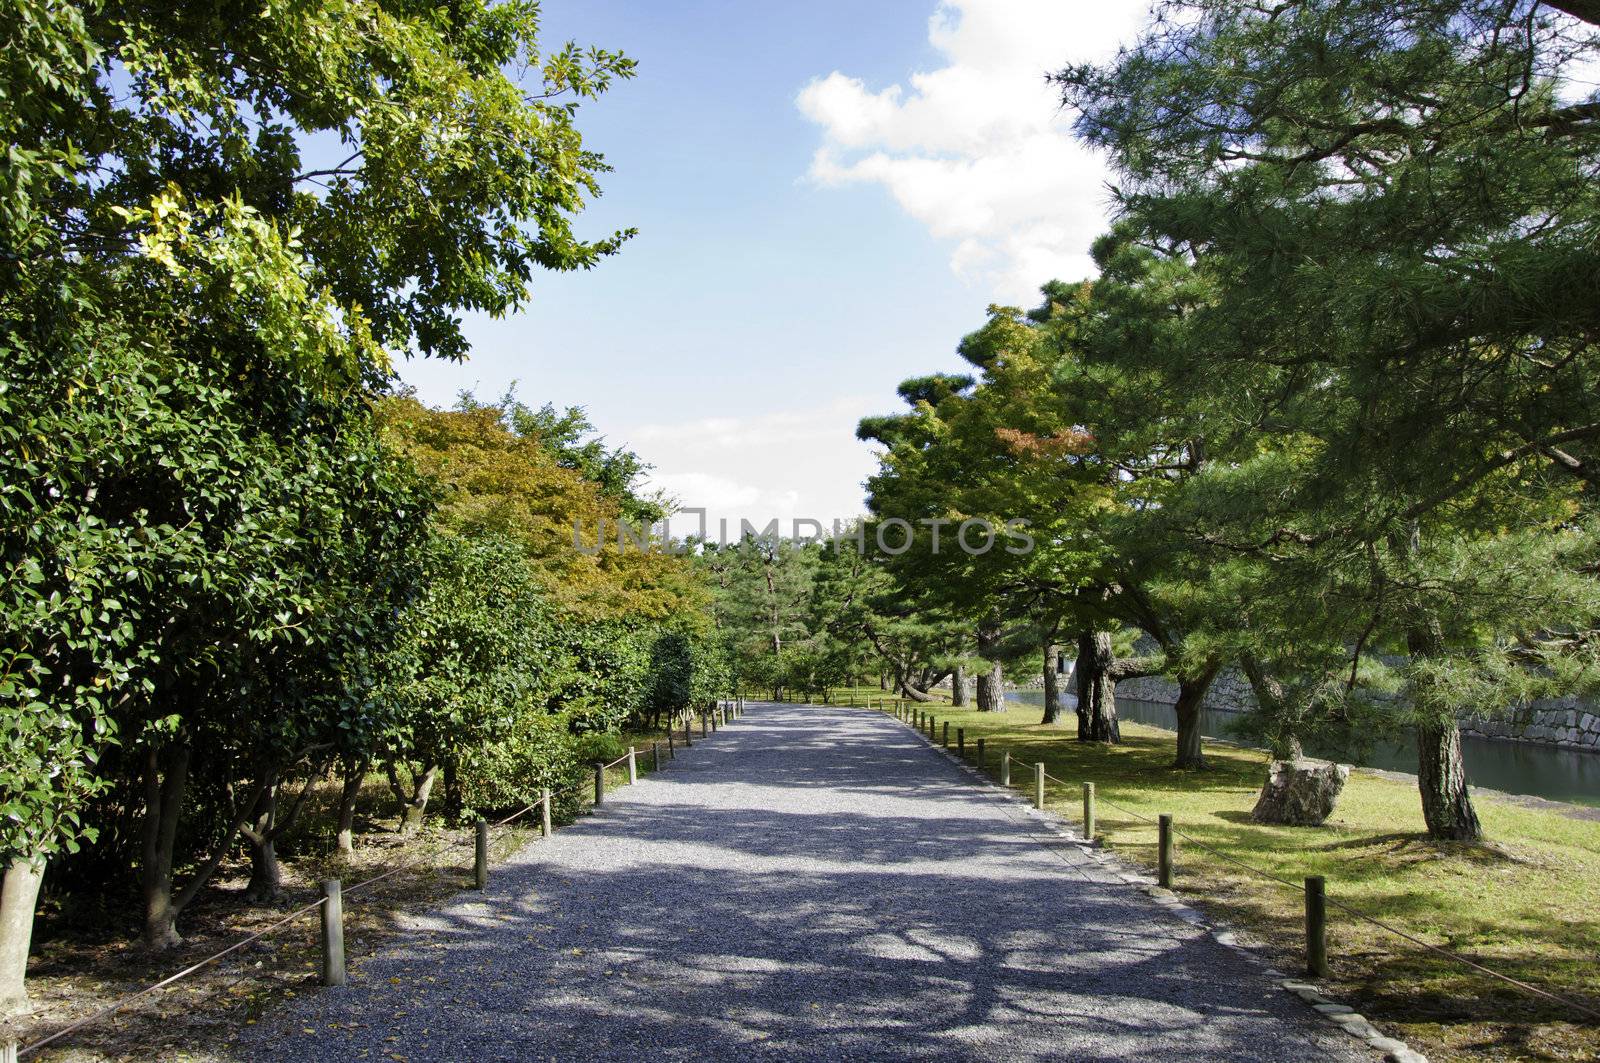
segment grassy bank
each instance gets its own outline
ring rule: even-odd
[[[1014,705],[1003,715],[930,705],[938,719],[966,729],[969,758],[978,737],[986,739],[989,772],[996,777],[1003,750],[1025,766],[1013,768],[1013,783],[1031,788],[1035,762],[1068,784],[1049,783],[1046,807],[1074,823],[1081,821],[1081,782],[1093,781],[1099,794],[1097,837],[1133,864],[1155,866],[1157,813],[1173,813],[1177,830],[1263,871],[1298,884],[1306,875],[1326,875],[1330,896],[1432,943],[1518,978],[1600,1008],[1600,824],[1481,796],[1477,806],[1493,844],[1481,847],[1435,844],[1426,840],[1415,785],[1360,770],[1353,772],[1331,820],[1322,828],[1270,827],[1248,818],[1265,775],[1265,753],[1209,743],[1209,772],[1172,771],[1173,734],[1128,723],[1119,747],[1079,744],[1074,726],[1041,726],[1036,709]],[[1600,1027],[1562,1007],[1461,967],[1336,910],[1330,913],[1330,994],[1391,1028],[1433,1058],[1567,1060],[1600,1058]],[[1188,900],[1269,946],[1279,968],[1293,973],[1303,968],[1301,891],[1273,883],[1179,839],[1175,888]]]

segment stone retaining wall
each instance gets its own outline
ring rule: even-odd
[[[1600,707],[1571,698],[1537,701],[1499,717],[1462,719],[1462,733],[1485,738],[1536,743],[1600,753]],[[1249,712],[1257,706],[1246,677],[1232,670],[1226,670],[1218,675],[1204,703],[1206,708],[1226,712]],[[1116,695],[1120,698],[1174,705],[1177,699],[1178,686],[1162,677],[1143,677],[1117,683]]]

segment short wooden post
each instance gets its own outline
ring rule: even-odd
[[[977,765],[981,768],[985,766],[985,739],[981,737],[976,740],[976,757]]]
[[[1095,833],[1095,783],[1086,781],[1082,786],[1083,816],[1083,836],[1086,841],[1093,841]]]
[[[597,763],[595,767],[594,798],[594,803],[597,807],[603,803],[605,791],[605,768],[603,764]]]
[[[943,724],[942,733],[942,746],[947,749],[950,747],[950,723],[947,719]]]
[[[1035,804],[1037,809],[1043,810],[1045,797],[1045,764],[1039,761],[1035,766]]]
[[[651,741],[652,772],[660,772],[660,750],[658,741]]]
[[[957,727],[957,747],[958,755],[963,758],[965,757],[964,727]]]
[[[630,785],[637,783],[637,755],[636,748],[630,745],[627,755],[627,761],[628,781]]]
[[[341,881],[335,877],[321,882],[324,901],[320,910],[322,947],[322,983],[326,986],[343,986],[347,982],[343,930]]]
[[[1173,837],[1172,833],[1173,819],[1171,814],[1163,813],[1158,816],[1158,883],[1162,888],[1171,889],[1173,866],[1172,851]]]
[[[481,818],[477,818],[475,825],[475,842],[474,853],[475,857],[474,878],[475,888],[482,890],[486,888],[488,877],[488,823]]]
[[[552,833],[552,811],[551,807],[552,799],[549,787],[543,787],[541,798],[541,832],[543,837],[548,838]]]
[[[1010,787],[1010,767],[1011,759],[1009,751],[1003,751],[1001,763],[1001,776],[1000,781],[1002,786]]]
[[[1328,974],[1326,940],[1326,903],[1325,878],[1319,875],[1306,877],[1304,881],[1306,934],[1306,970],[1308,975],[1318,978],[1325,978]]]

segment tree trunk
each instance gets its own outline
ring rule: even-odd
[[[1181,769],[1202,770],[1208,768],[1203,752],[1201,728],[1201,714],[1204,700],[1220,667],[1217,661],[1208,661],[1196,672],[1183,672],[1178,675],[1179,693],[1175,707],[1178,731],[1176,756],[1172,766]]]
[[[1001,631],[997,624],[987,623],[980,626],[977,633],[978,653],[986,662],[985,670],[978,675],[976,697],[978,712],[1005,712],[1005,708],[1002,667],[998,660]]]
[[[144,911],[142,942],[147,949],[166,949],[182,943],[174,925],[180,908],[174,901],[173,880],[174,850],[186,787],[191,750],[183,743],[162,748],[152,745],[146,754],[145,809],[142,842],[141,888]]]
[[[420,830],[423,824],[427,805],[438,771],[437,765],[430,765],[419,774],[413,774],[414,785],[409,793],[401,786],[395,764],[391,762],[387,767],[391,790],[402,805],[402,812],[399,830],[402,835],[414,834]]]
[[[953,671],[952,680],[952,707],[964,707],[968,705],[967,686],[967,677],[964,665],[958,664]]]
[[[1043,689],[1045,702],[1042,723],[1048,725],[1057,724],[1061,713],[1060,694],[1058,683],[1058,669],[1060,657],[1059,647],[1052,641],[1047,641],[1042,648]]]
[[[1076,695],[1077,737],[1079,741],[1088,741],[1091,731],[1091,721],[1092,691],[1089,686],[1092,677],[1095,648],[1092,631],[1084,631],[1079,633],[1077,657],[1074,672]]]
[[[1282,684],[1270,674],[1254,655],[1246,653],[1241,656],[1240,663],[1249,681],[1258,705],[1269,724],[1267,735],[1273,758],[1277,760],[1295,760],[1302,756],[1303,750],[1299,734],[1299,719]]]
[[[364,760],[353,766],[347,766],[342,785],[338,814],[338,831],[336,841],[337,851],[344,854],[353,853],[353,825],[358,798],[369,764]]]
[[[0,895],[0,1019],[21,1015],[31,1010],[26,985],[26,974],[35,910],[45,867],[43,858],[27,859],[14,857],[6,868]]]
[[[245,892],[245,899],[257,903],[269,903],[278,899],[282,892],[282,872],[275,850],[278,786],[274,783],[264,787],[258,797],[249,822],[242,831],[250,848],[251,874]]]
[[[1115,697],[1115,679],[1110,673],[1114,658],[1111,634],[1106,631],[1088,632],[1087,675],[1079,679],[1080,698],[1086,698],[1085,714],[1088,728],[1087,741],[1115,744],[1120,742],[1120,730]],[[1080,647],[1080,663],[1085,655]]]
[[[1483,836],[1481,824],[1472,805],[1462,753],[1459,725],[1453,718],[1421,723],[1417,726],[1418,764],[1418,783],[1425,823],[1430,838],[1437,841],[1478,842]],[[1444,651],[1444,639],[1440,622],[1431,616],[1407,632],[1407,649],[1414,660],[1441,656]]]
[[[1484,833],[1471,801],[1462,754],[1460,728],[1454,721],[1443,724],[1426,724],[1417,728],[1419,759],[1418,779],[1424,817],[1430,839],[1478,843]]]

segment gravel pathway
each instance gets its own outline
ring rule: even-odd
[[[264,1018],[235,1046],[239,1060],[406,1061],[865,1059],[1035,1060],[1370,1060],[1375,1058],[1274,985],[1254,964],[1171,914],[1056,837],[1028,809],[984,786],[893,719],[858,710],[753,703],[744,718],[678,757],[667,770],[609,794],[606,806],[494,870],[487,894],[464,894],[445,909],[411,919],[400,940],[353,971],[350,987],[316,992]]]

